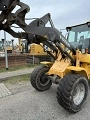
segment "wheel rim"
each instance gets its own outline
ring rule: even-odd
[[[42,74],[40,78],[40,84],[43,86],[47,86],[45,85],[49,84],[50,80],[48,79],[46,74]]]
[[[85,95],[85,86],[81,83],[77,85],[74,91],[73,101],[75,105],[79,105],[83,100]]]

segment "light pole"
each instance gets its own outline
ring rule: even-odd
[[[8,70],[8,58],[7,54],[6,41],[6,32],[4,30],[4,41],[5,53],[5,60],[6,66],[6,70]]]
[[[14,39],[10,40],[12,41],[12,54],[14,51]]]

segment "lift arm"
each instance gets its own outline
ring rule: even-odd
[[[18,38],[22,38],[27,39],[27,40],[29,44],[31,43],[35,43],[40,44],[41,42],[46,45],[50,48],[57,53],[58,52],[58,48],[61,52],[61,53],[66,55],[70,58],[72,63],[74,63],[74,61],[72,57],[65,51],[62,48],[59,44],[61,43],[66,47],[74,53],[72,54],[76,54],[76,51],[74,47],[68,42],[67,41],[63,35],[55,28],[53,23],[51,17],[50,13],[48,13],[42,17],[40,18],[38,18],[33,21],[28,25],[25,23],[25,19],[26,13],[28,13],[30,10],[29,6],[21,2],[19,1],[21,0],[0,0],[0,12],[1,10],[0,17],[0,30],[4,30],[10,34],[14,37]],[[17,25],[25,31],[26,32],[19,33],[15,32],[11,27],[14,23],[15,24]],[[21,8],[19,9],[14,13],[12,12],[13,10],[16,6],[17,5]],[[46,27],[46,25],[49,21],[51,26],[52,27]],[[51,43],[53,43],[57,46],[55,46]]]

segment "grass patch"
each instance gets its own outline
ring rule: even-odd
[[[2,72],[14,71],[26,68],[32,68],[37,66],[37,64],[33,65],[34,64],[30,64],[26,65],[20,66],[9,67],[7,71],[5,68],[1,68],[0,70],[0,74]]]
[[[30,74],[25,74],[27,75],[23,75],[12,77],[11,77],[6,80],[2,82],[5,84],[16,84],[17,83],[30,81]]]

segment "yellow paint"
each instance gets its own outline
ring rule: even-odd
[[[47,52],[44,51],[43,47],[38,44],[33,43],[33,44],[30,45],[30,55],[47,55]]]
[[[52,65],[53,63],[54,62],[50,62],[44,61],[45,62],[40,62],[41,64],[48,65]]]
[[[90,63],[90,54],[84,54],[80,53],[76,56],[80,59],[80,62]]]
[[[33,43],[31,44],[30,45],[30,52],[28,49],[29,53],[27,54],[32,55],[47,55],[47,52],[44,51],[43,44],[39,44],[41,45]],[[18,38],[19,46],[18,47],[20,52],[24,52],[23,51],[25,48],[25,46],[22,39],[20,38]]]
[[[71,63],[69,58],[62,59],[62,57],[60,53],[57,59],[56,61],[55,59],[55,61],[50,69],[47,74],[50,75],[54,74],[60,76],[60,77],[64,77],[64,75],[68,73],[73,71],[74,72],[80,74],[81,74],[87,78],[89,79],[90,77],[90,55],[88,54],[83,54],[79,51],[77,49],[76,54],[77,55],[72,55],[70,52],[70,54],[76,61],[76,65],[75,66],[71,66]]]
[[[60,60],[56,60],[50,69],[47,74],[50,75],[54,74],[59,76],[62,77],[63,77],[67,68],[70,64],[70,60],[68,59],[64,60],[64,59]]]
[[[84,68],[80,67],[73,66],[69,66],[68,68],[67,66],[67,70],[80,71],[84,70],[85,72],[86,70]]]

